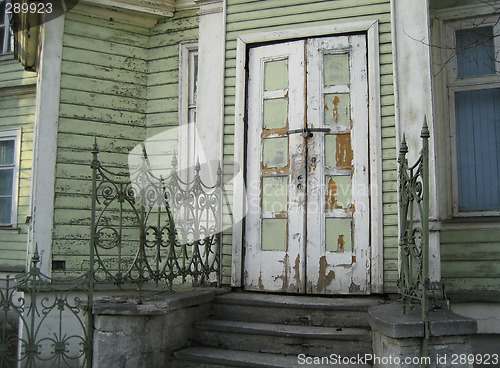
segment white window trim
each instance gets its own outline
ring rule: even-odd
[[[234,218],[244,218],[245,208],[245,187],[243,175],[239,175],[245,164],[245,140],[246,78],[247,51],[251,44],[264,42],[283,41],[293,39],[361,32],[367,32],[369,107],[369,135],[370,145],[369,150],[370,172],[370,221],[371,261],[371,293],[383,293],[383,242],[382,189],[382,165],[380,97],[379,31],[378,26],[378,20],[367,20],[357,22],[256,33],[241,35],[237,40],[236,72],[235,111],[234,153],[235,164],[234,169],[233,212]],[[244,220],[233,225],[231,281],[232,286],[238,287],[242,285],[243,233]]]
[[[195,144],[195,134],[196,136],[195,126],[189,126],[190,120],[190,109],[195,108],[195,103],[192,99],[194,92],[194,81],[195,77],[193,68],[191,68],[192,58],[198,51],[198,41],[184,41],[179,43],[179,128],[178,152],[179,166],[182,169],[186,169],[194,164],[193,160],[195,156],[194,148]]]
[[[0,130],[0,140],[9,139],[13,139],[15,143],[14,148],[14,162],[13,181],[12,202],[11,219],[11,223],[9,224],[0,225],[0,229],[4,230],[8,229],[17,230],[17,214],[19,187],[19,171],[20,167],[21,145],[21,128],[17,128],[19,129]]]
[[[465,217],[500,216],[500,211],[466,211],[460,212],[458,208],[458,171],[456,137],[456,129],[454,92],[490,88],[500,88],[500,62],[496,62],[496,75],[483,76],[463,78],[458,78],[457,72],[456,45],[455,31],[461,29],[469,29],[477,27],[494,26],[494,34],[500,34],[500,24],[498,21],[498,15],[494,16],[481,15],[474,15],[466,19],[462,19],[448,22],[444,24],[444,33],[447,65],[446,66],[446,84],[447,106],[443,109],[447,110],[448,120],[448,130],[450,139],[448,156],[450,154],[451,172],[451,181],[447,187],[452,189],[451,206],[451,215],[458,218]],[[498,55],[500,48],[500,37],[494,37],[495,54]],[[477,21],[478,19],[482,20],[478,25]]]

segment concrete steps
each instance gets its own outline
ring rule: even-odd
[[[364,356],[371,353],[371,334],[369,330],[367,309],[371,306],[382,302],[380,298],[366,297],[333,298],[233,292],[216,297],[212,303],[213,317],[193,325],[193,347],[176,352],[176,368],[209,367],[312,367],[332,366],[332,362],[326,359],[355,359],[349,361],[359,363],[354,357]],[[341,367],[370,367],[363,361],[359,364],[350,364],[343,365],[336,361],[333,365]]]
[[[220,368],[231,367],[262,368],[282,368],[327,367],[336,367],[345,368],[349,367],[362,368],[368,368],[372,366],[363,362],[353,361],[349,363],[342,364],[332,360],[328,363],[325,359],[323,365],[320,360],[305,361],[306,358],[294,356],[279,354],[262,353],[239,351],[217,348],[195,347],[182,350],[176,354],[179,359],[183,359],[182,365],[175,366],[177,368]]]

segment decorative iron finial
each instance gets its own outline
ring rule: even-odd
[[[221,186],[222,182],[222,170],[221,163],[219,160],[217,171],[217,186]]]
[[[99,152],[98,144],[97,143],[97,137],[94,137],[94,142],[93,147],[91,153],[94,154],[98,154]]]
[[[421,132],[420,137],[423,138],[428,138],[430,137],[430,133],[428,128],[426,116],[424,116],[424,121]]]
[[[201,169],[200,160],[199,162],[199,157],[198,156],[196,162],[195,167],[196,168],[194,168],[197,176],[198,174],[199,176],[199,173]]]
[[[94,137],[94,142],[93,147],[91,151],[93,158],[91,164],[91,168],[93,169],[97,169],[100,165],[100,161],[99,163],[98,156],[99,150],[97,142],[97,137]]]
[[[38,249],[38,245],[36,242],[35,247],[35,248],[31,261],[33,265],[33,267],[36,267],[39,262],[40,262],[40,258]]]
[[[142,142],[141,145],[143,156],[144,160],[147,160],[148,158],[148,156],[144,142]]]
[[[172,166],[175,171],[177,170],[178,164],[176,152],[174,152],[172,158]]]
[[[404,154],[408,153],[408,147],[406,141],[405,133],[403,133],[403,136],[400,148],[400,154]]]

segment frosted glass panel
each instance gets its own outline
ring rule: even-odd
[[[347,93],[339,93],[337,94],[325,94],[324,109],[324,125],[337,126],[339,125],[344,126],[351,126],[350,111],[350,95]]]
[[[267,138],[263,140],[263,160],[262,160],[264,167],[269,168],[282,168],[288,165],[288,137],[283,137],[281,138]]]
[[[263,125],[265,129],[274,129],[285,128],[288,120],[288,98],[279,98],[277,99],[265,100],[263,108],[264,112]]]
[[[349,61],[348,54],[346,53],[344,54],[330,54],[324,55],[324,85],[345,85],[349,84]]]
[[[283,89],[288,89],[288,60],[286,59],[284,60],[270,61],[265,63],[264,70],[264,89],[267,91]]]
[[[287,219],[262,219],[262,250],[266,251],[286,251],[287,235]]]
[[[339,175],[335,176],[325,176],[325,189],[326,187],[325,196],[325,211],[331,211],[335,209],[348,209],[352,204],[352,179],[350,175],[342,176]]]
[[[277,177],[264,177],[262,180],[262,211],[267,212],[286,212],[288,209],[287,205],[288,199],[288,178],[285,176],[279,176]]]
[[[352,232],[351,219],[337,218],[325,218],[326,236],[326,250],[332,252],[336,252],[340,253],[345,252],[352,252]]]

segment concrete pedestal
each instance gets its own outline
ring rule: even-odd
[[[95,316],[94,349],[93,357],[94,367],[137,368],[165,367],[169,366],[169,361],[173,359],[172,352],[186,345],[191,331],[191,327],[193,323],[207,317],[210,312],[210,303],[216,294],[214,290],[202,291],[181,292],[144,298],[140,304],[138,299],[129,296],[101,297],[95,302],[93,311]]]
[[[374,359],[373,363],[374,367],[385,368],[417,368],[421,366],[421,349],[424,332],[424,324],[421,318],[421,311],[419,307],[404,314],[402,304],[395,303],[375,306],[369,309],[370,323],[372,330]],[[467,361],[461,360],[471,353],[470,335],[477,333],[477,324],[475,320],[457,315],[447,310],[429,311],[430,330],[429,353],[429,367],[433,368],[462,367],[473,367]]]

